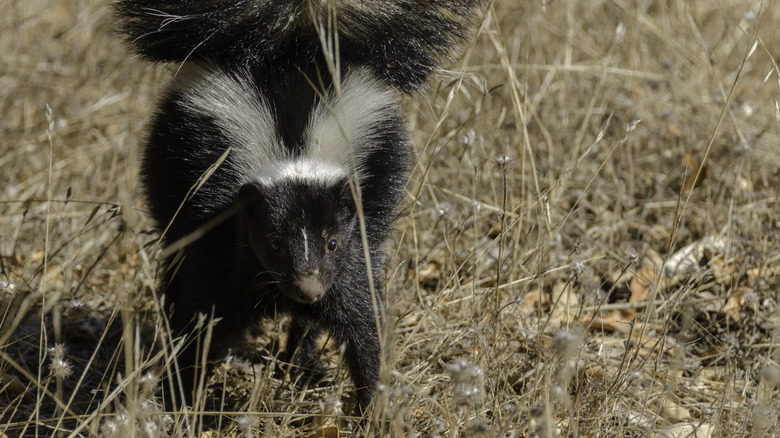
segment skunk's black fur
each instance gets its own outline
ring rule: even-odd
[[[313,22],[327,20],[321,1],[291,0],[278,1],[240,0],[183,1],[120,0],[117,5],[121,27],[137,52],[154,61],[175,61],[181,64],[156,113],[143,157],[141,174],[150,210],[168,246],[189,238],[183,250],[168,257],[162,287],[174,333],[187,335],[199,313],[220,318],[211,337],[211,357],[224,353],[249,326],[266,317],[289,312],[293,317],[286,349],[288,358],[298,349],[297,366],[315,365],[315,339],[326,328],[345,349],[345,358],[358,390],[358,410],[366,409],[378,378],[380,347],[377,319],[383,312],[383,246],[403,195],[411,158],[404,120],[399,105],[400,93],[421,85],[441,56],[465,34],[458,14],[468,15],[479,0],[334,0],[338,29],[339,55],[334,77],[333,53],[325,49]],[[181,385],[175,385],[169,400],[191,403],[199,348],[194,343],[179,355]],[[359,218],[363,214],[377,305],[371,295]]]
[[[278,59],[290,45],[320,41],[320,35],[338,33],[339,53],[342,63],[369,65],[378,76],[399,89],[410,90],[424,83],[441,58],[448,55],[451,48],[465,37],[468,24],[481,0],[191,0],[122,0],[117,4],[121,15],[120,27],[138,53],[151,60],[180,62],[186,59],[225,59],[241,64]]]

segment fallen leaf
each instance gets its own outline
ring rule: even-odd
[[[641,263],[640,267],[657,269],[659,267],[663,266],[663,256],[655,250],[651,248],[648,248],[642,252]]]
[[[681,406],[669,398],[665,398],[661,407],[660,416],[671,423],[679,423],[685,420],[688,420],[692,418],[689,410]]]
[[[552,302],[553,308],[550,317],[550,321],[549,328],[556,328],[563,324],[570,322],[577,313],[580,302],[577,294],[573,292],[572,284],[568,282],[560,281],[553,286],[552,295]]]
[[[670,288],[675,282],[671,279],[660,273],[660,269],[654,268],[640,268],[630,282],[629,287],[631,291],[631,295],[628,302],[641,302],[646,300],[652,287],[657,284],[659,291],[664,291]]]
[[[630,322],[637,316],[634,312],[623,310],[615,310],[605,315],[594,317],[588,328],[592,330],[616,332],[621,332],[628,333],[630,330]]]
[[[545,307],[549,305],[549,295],[544,293],[540,289],[536,289],[523,296],[522,312],[527,313],[531,313],[536,311],[540,306]]]
[[[757,295],[754,293],[752,288],[740,286],[730,293],[723,310],[733,321],[740,321],[745,316],[744,311],[749,308],[754,314],[757,310]]]
[[[705,256],[705,250],[709,254],[719,254],[724,252],[728,242],[726,238],[715,236],[707,236],[680,249],[670,257],[664,265],[663,270],[664,275],[677,281],[688,272],[699,266],[699,261]]]
[[[656,282],[659,278],[659,275],[653,269],[647,268],[640,268],[636,273],[636,275],[631,279],[629,287],[631,291],[631,295],[629,298],[629,302],[641,302],[647,299],[652,284]]]
[[[775,265],[771,266],[767,266],[758,268],[752,268],[747,270],[748,282],[753,283],[760,279],[766,280],[767,279],[780,277],[780,265]]]
[[[706,423],[702,424],[696,423],[681,423],[659,429],[652,435],[656,438],[711,438],[714,434],[714,427]]]
[[[583,369],[585,376],[591,379],[596,379],[603,380],[606,373],[605,372],[604,367],[598,364],[587,364]]]
[[[721,282],[729,278],[735,272],[736,268],[735,263],[731,260],[724,260],[722,253],[710,253],[705,247],[704,254],[704,258],[707,262],[707,264],[717,281]]]
[[[7,372],[3,372],[0,376],[0,384],[5,389],[9,391],[15,396],[21,395],[25,401],[33,401],[32,392],[28,390],[15,375]]]
[[[674,136],[680,138],[684,137],[684,133],[681,128],[680,128],[675,124],[672,124],[668,125],[668,131]]]
[[[722,366],[711,366],[702,368],[699,374],[699,379],[714,382],[723,382],[727,380],[727,370]]]
[[[702,166],[698,159],[694,157],[692,153],[687,153],[684,159],[686,180],[683,186],[683,192],[688,192],[702,184],[707,174],[707,168],[706,163]]]
[[[329,426],[323,427],[318,429],[315,433],[309,436],[309,438],[340,438],[343,436],[337,426]]]
[[[418,279],[421,285],[425,287],[431,288],[435,288],[439,282],[441,277],[441,265],[437,262],[428,262],[425,266],[418,270]]]

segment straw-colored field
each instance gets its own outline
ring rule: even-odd
[[[479,31],[424,92],[411,94],[406,103],[417,163],[390,253],[386,277],[391,343],[373,415],[389,436],[551,436],[766,437],[780,434],[780,70],[780,7],[773,1],[639,0],[496,0],[484,14]],[[162,362],[156,289],[158,237],[145,210],[137,174],[145,124],[174,66],[149,66],[133,57],[115,34],[107,0],[0,0],[0,310],[0,436],[190,436],[198,429],[220,430],[221,436],[348,436],[358,423],[339,412],[350,413],[354,389],[333,345],[329,348],[330,377],[323,387],[301,389],[275,371],[282,365],[272,357],[286,320],[271,321],[246,345],[245,356],[263,358],[254,366],[237,356],[219,366],[202,412],[163,413],[153,399]]]

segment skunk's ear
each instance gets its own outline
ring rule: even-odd
[[[357,192],[353,192],[353,189],[350,184],[350,180],[348,178],[342,185],[340,189],[340,198],[344,206],[348,209],[350,217],[354,216],[357,210],[356,203]]]

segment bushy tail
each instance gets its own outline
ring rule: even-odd
[[[324,44],[332,54],[337,51],[340,61],[368,65],[384,80],[402,90],[410,90],[423,84],[442,57],[448,56],[452,48],[463,40],[481,0],[119,0],[116,4],[120,28],[137,53],[151,60],[181,62],[187,59],[229,59],[235,61],[271,61],[291,47],[319,50]],[[337,45],[327,42],[337,41]]]

